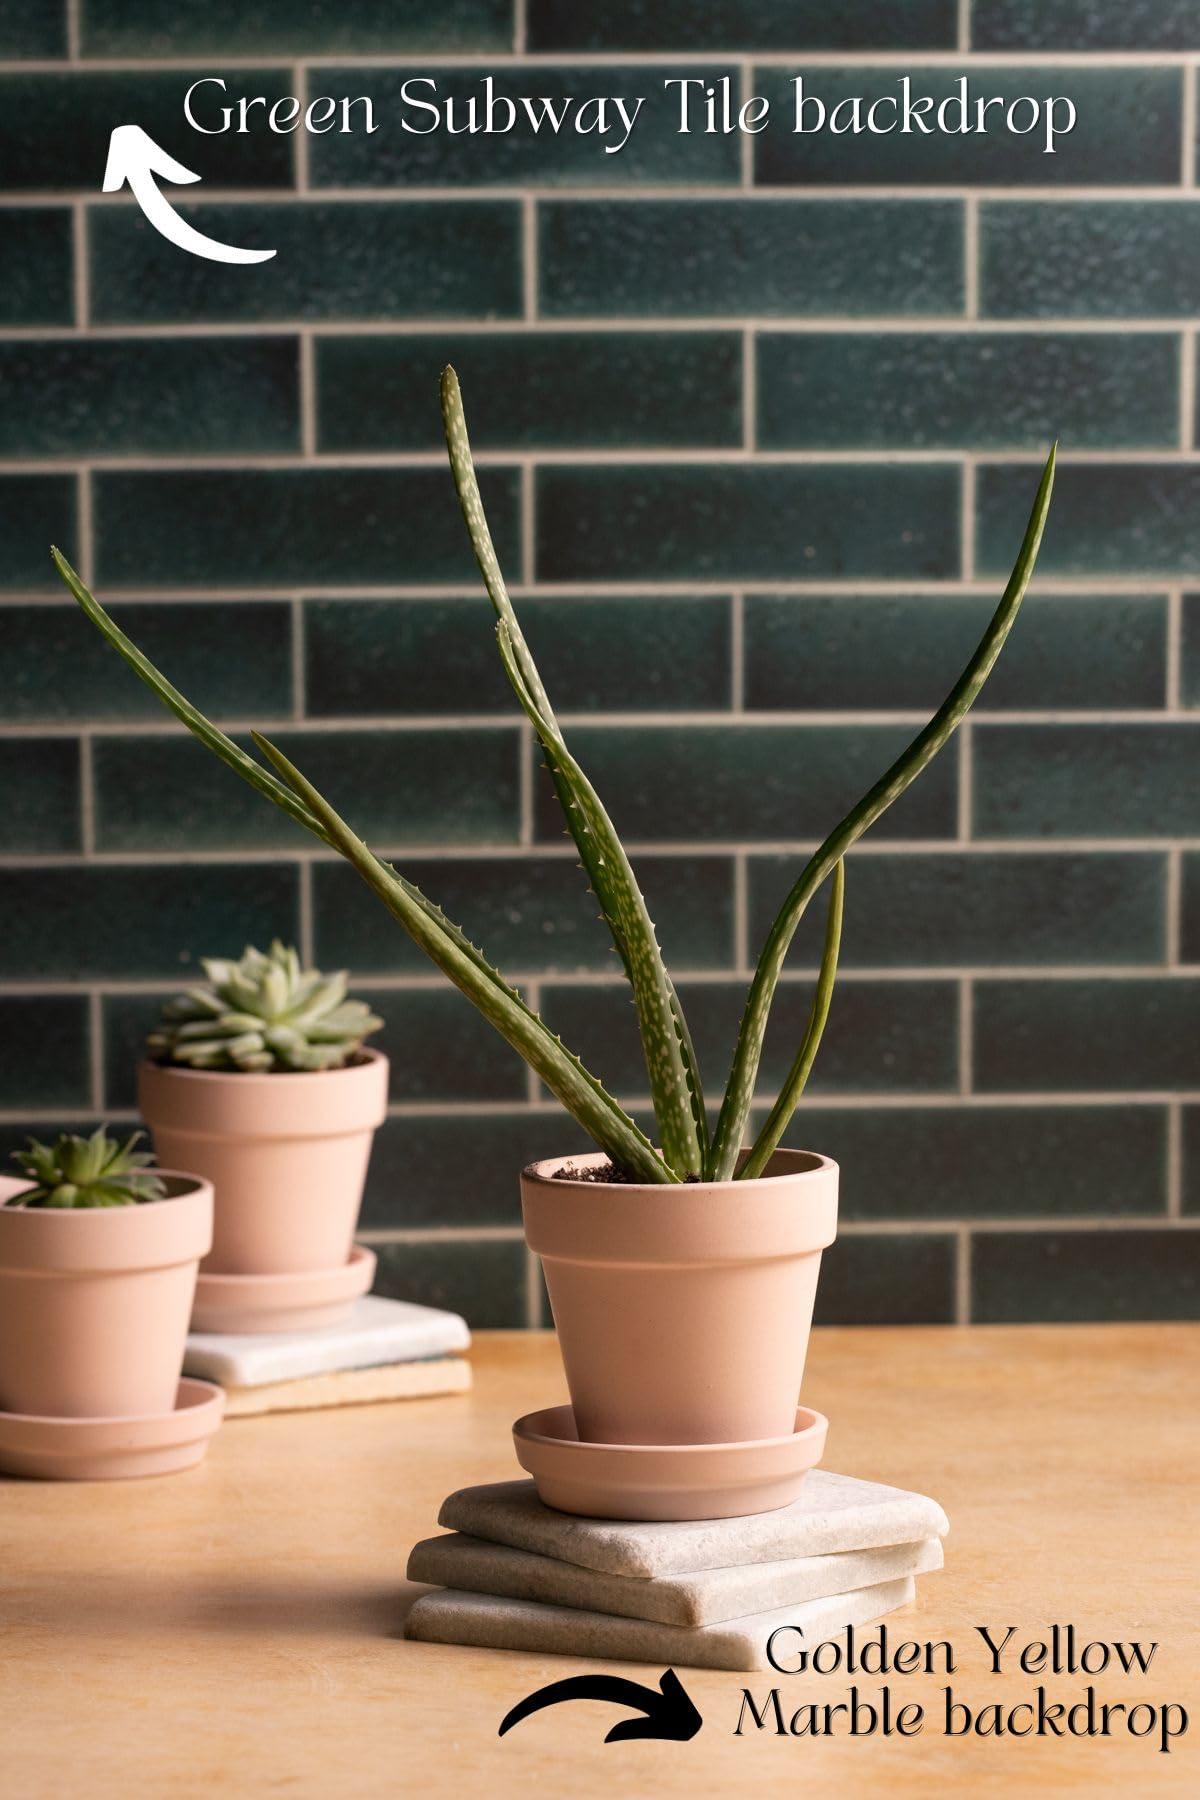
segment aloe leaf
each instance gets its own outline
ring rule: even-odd
[[[737,1179],[749,1179],[762,1174],[779,1143],[805,1088],[820,1045],[830,1009],[836,980],[844,910],[845,864],[840,859],[834,867],[822,957],[805,1036],[770,1112],[737,1175]]]
[[[665,1183],[676,1179],[644,1134],[536,1015],[491,970],[492,980],[482,979],[476,962],[440,931],[315,788],[275,746],[256,732],[254,741],[321,824],[330,841],[354,867],[441,970],[472,1000],[480,1012],[521,1054],[569,1112],[621,1169],[645,1181]]]
[[[707,1149],[707,1129],[698,1064],[677,994],[666,970],[643,895],[616,832],[590,781],[569,751],[511,603],[490,532],[475,473],[458,380],[453,368],[444,370],[441,385],[443,418],[451,467],[472,546],[498,621],[497,634],[506,673],[541,743],[565,818],[632,987],[660,1141],[666,1161],[680,1174],[700,1174]]]
[[[733,1063],[709,1157],[708,1177],[718,1180],[732,1179],[751,1105],[771,1002],[795,931],[812,896],[848,850],[930,762],[964,718],[984,684],[1013,625],[1033,572],[1053,491],[1056,445],[1046,461],[1018,557],[1002,598],[976,650],[953,689],[928,724],[820,846],[791,889],[768,934],[746,1002]]]

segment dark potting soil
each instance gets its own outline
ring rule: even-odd
[[[565,1165],[553,1172],[552,1179],[579,1182],[624,1185],[641,1185],[636,1177],[617,1169],[610,1161],[600,1165],[580,1170],[574,1170]],[[686,1183],[697,1183],[700,1179],[699,1175],[690,1174],[685,1177]]]

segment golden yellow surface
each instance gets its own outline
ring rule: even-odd
[[[1033,1694],[1037,1675],[992,1673],[974,1626],[1017,1627],[1011,1645],[1044,1637],[1051,1623],[1075,1624],[1082,1639],[1158,1641],[1148,1677],[1097,1676],[1098,1699],[1186,1705],[1192,1730],[1168,1757],[1149,1739],[953,1738],[941,1736],[941,1677],[893,1677],[893,1703],[926,1702],[932,1717],[915,1739],[734,1736],[744,1687],[760,1701],[777,1685],[786,1716],[807,1703],[842,1700],[850,1677],[679,1672],[706,1721],[691,1743],[603,1743],[604,1732],[626,1713],[590,1700],[539,1713],[499,1741],[496,1728],[509,1706],[542,1684],[593,1667],[568,1659],[404,1643],[401,1636],[408,1545],[433,1531],[439,1501],[452,1487],[514,1475],[509,1426],[516,1414],[565,1397],[555,1342],[548,1334],[481,1334],[472,1395],[228,1422],[199,1470],[153,1481],[76,1486],[0,1481],[0,1792],[14,1800],[156,1796],[455,1796],[1200,1794],[1200,1595],[1200,1326],[1132,1327],[829,1330],[815,1334],[804,1398],[830,1415],[829,1467],[933,1493],[951,1516],[945,1572],[922,1581],[918,1605],[888,1622],[893,1639],[951,1639],[959,1662],[953,1691],[972,1705],[1015,1705]],[[1089,1677],[1049,1677],[1052,1700],[1080,1698]],[[662,1670],[622,1663],[611,1671],[653,1683]],[[863,1675],[859,1691],[874,1698],[880,1679]]]

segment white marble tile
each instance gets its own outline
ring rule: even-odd
[[[349,1318],[340,1324],[318,1331],[255,1335],[247,1334],[191,1333],[188,1338],[183,1372],[229,1386],[250,1387],[322,1373],[420,1360],[466,1350],[471,1342],[465,1320],[449,1312],[369,1294],[356,1302]]]

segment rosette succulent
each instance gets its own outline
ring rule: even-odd
[[[9,1198],[7,1205],[20,1208],[75,1209],[119,1207],[151,1202],[165,1198],[166,1189],[160,1177],[149,1169],[153,1155],[134,1149],[144,1134],[135,1131],[124,1144],[108,1137],[103,1124],[89,1137],[61,1133],[51,1146],[30,1137],[27,1150],[12,1153],[23,1174],[36,1185]]]
[[[202,962],[209,984],[196,986],[165,1005],[160,1025],[147,1040],[153,1058],[202,1070],[247,1071],[311,1071],[344,1067],[360,1050],[365,1037],[383,1025],[362,1001],[346,1000],[347,976],[344,971],[327,976],[317,970],[303,970],[297,951],[275,940],[266,954],[248,945],[240,960],[208,959]]]

